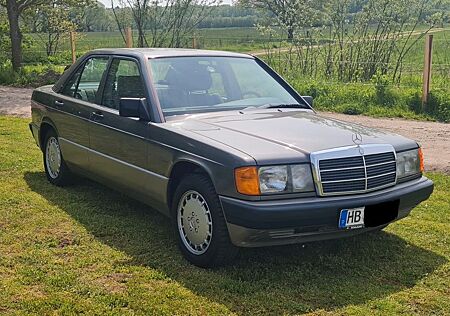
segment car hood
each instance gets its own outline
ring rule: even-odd
[[[180,124],[182,128],[191,131],[239,150],[251,156],[259,163],[276,163],[309,161],[309,153],[338,147],[355,146],[353,136],[356,132],[362,136],[362,144],[392,144],[397,152],[418,147],[417,143],[413,141],[398,135],[359,125],[328,118],[316,114],[308,110],[269,109],[265,110],[222,112],[188,116]]]

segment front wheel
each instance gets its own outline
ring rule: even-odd
[[[176,190],[172,206],[172,218],[180,249],[185,258],[192,263],[201,267],[212,267],[224,265],[234,258],[237,253],[237,248],[231,243],[223,213],[219,199],[210,180],[206,175],[200,174],[190,174],[183,179]]]
[[[58,186],[63,186],[70,183],[72,179],[72,175],[70,171],[66,165],[62,155],[57,134],[51,129],[46,135],[44,141],[43,156],[45,172],[48,180],[51,183]]]

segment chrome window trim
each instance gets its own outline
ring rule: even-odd
[[[377,154],[389,153],[393,153],[395,159],[395,163],[397,162],[397,155],[393,146],[389,144],[369,144],[365,145],[359,145],[335,148],[311,153],[310,157],[313,174],[313,178],[318,196],[337,196],[366,193],[379,190],[396,185],[398,181],[396,172],[391,172],[380,175],[368,177],[367,174],[367,168],[365,156]],[[331,181],[326,181],[322,182],[321,177],[321,173],[319,164],[321,160],[347,158],[351,157],[362,157],[363,162],[363,166],[350,167],[346,168],[338,168],[321,171],[323,172],[344,170],[352,170],[364,168],[365,174],[365,178]],[[365,189],[363,190],[337,192],[329,193],[325,193],[323,189],[323,184],[344,182],[359,181],[365,180]],[[395,181],[391,183],[382,186],[378,186],[374,188],[368,189],[368,180],[383,176],[389,175],[391,174],[395,174]],[[371,165],[368,167],[383,165],[394,162],[393,160],[389,162]]]

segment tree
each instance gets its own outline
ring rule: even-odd
[[[160,47],[164,46],[175,47],[179,47],[183,45],[183,40],[187,35],[192,34],[199,24],[204,20],[221,0],[117,0],[121,5],[120,9],[114,7],[114,2],[112,5],[119,29],[122,30],[126,27],[120,20],[119,13],[130,10],[133,21],[138,34],[138,41],[137,45],[140,47]]]
[[[114,19],[113,14],[110,10],[107,10],[103,4],[99,2],[94,2],[87,6],[81,8],[79,7],[73,8],[71,11],[71,16],[76,19],[75,22],[78,26],[78,30],[87,32],[100,31],[111,31],[116,27]]]
[[[330,0],[326,7],[332,41],[336,44],[329,45],[327,50],[328,60],[337,64],[337,72],[339,80],[352,81],[356,79],[371,80],[376,74],[385,75],[392,69],[392,81],[400,81],[403,62],[406,55],[415,45],[424,36],[442,20],[442,13],[433,13],[433,8],[438,7],[442,4],[442,0],[366,0],[362,6],[360,11],[354,14],[350,21],[349,16],[350,0]],[[420,24],[428,25],[422,29],[418,30]]]
[[[6,58],[7,60],[7,54],[6,52],[10,51],[9,30],[9,28],[6,22],[7,18],[6,17],[6,12],[4,12],[2,7],[0,7],[0,65]]]
[[[55,50],[55,46],[59,40],[61,33],[73,27],[72,22],[69,18],[68,14],[70,7],[83,6],[92,0],[84,0],[80,1],[74,0],[0,0],[0,6],[5,7],[7,12],[9,25],[12,59],[12,64],[14,71],[18,71],[21,67],[23,55],[22,52],[22,45],[23,37],[19,22],[21,17],[24,17],[25,14],[30,14],[36,16],[41,17],[40,31],[45,31],[47,34],[47,53],[50,54]],[[38,31],[39,23],[33,23],[34,30]]]
[[[20,69],[22,62],[22,42],[23,36],[20,29],[19,23],[19,19],[22,13],[26,10],[32,7],[45,3],[45,0],[0,0],[0,6],[6,7],[9,25],[11,45],[12,59],[12,65],[14,70],[17,71]]]
[[[268,58],[279,58],[278,62],[269,60],[282,73],[314,77],[320,75],[346,82],[365,81],[375,80],[382,94],[386,82],[390,81],[400,83],[401,79],[405,57],[428,32],[442,22],[444,12],[435,10],[442,7],[446,0],[365,0],[358,2],[354,0],[329,0],[324,6],[322,19],[324,23],[322,27],[298,29],[297,31],[303,31],[303,37],[299,38],[298,34],[287,48],[283,48],[283,54],[274,54],[271,49],[272,45],[268,43]],[[269,27],[261,31],[267,32]],[[325,32],[329,33],[324,37]]]
[[[322,5],[322,1],[308,0],[240,0],[239,2],[241,5],[260,9],[268,11],[275,17],[277,24],[286,30],[288,39],[293,41],[295,33],[299,28],[312,26],[320,13]]]
[[[58,48],[60,42],[61,36],[65,33],[76,30],[78,23],[83,20],[84,10],[80,9],[75,11],[73,8],[80,7],[78,8],[90,7],[92,1],[88,0],[49,0],[48,3],[42,4],[33,11],[30,10],[27,15],[27,19],[32,21],[36,32],[39,38],[45,44],[47,56],[51,56],[55,54]]]

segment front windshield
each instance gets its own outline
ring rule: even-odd
[[[172,115],[236,109],[242,109],[265,106],[290,105],[296,105],[304,107],[252,58],[217,57],[172,57],[170,58],[158,58],[149,60],[151,66],[153,79],[163,113],[167,115]]]

